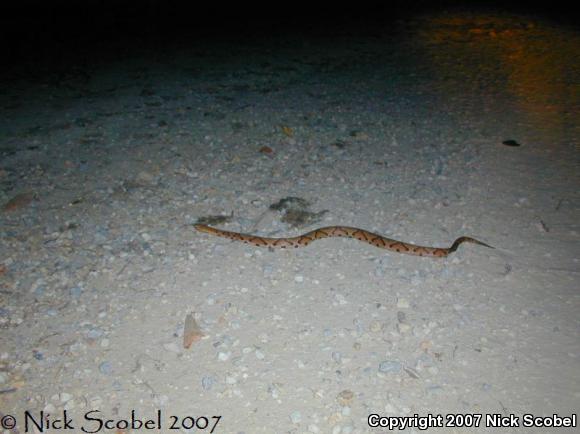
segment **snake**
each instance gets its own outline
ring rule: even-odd
[[[273,238],[224,230],[203,224],[197,223],[193,225],[196,230],[208,234],[254,245],[259,247],[280,248],[280,249],[305,247],[314,241],[325,238],[340,237],[351,238],[368,243],[376,247],[404,254],[427,257],[443,258],[456,251],[462,243],[473,243],[494,249],[489,245],[471,237],[463,236],[456,239],[450,247],[430,247],[417,245],[388,238],[383,236],[360,228],[344,226],[331,226],[319,228],[295,237]]]

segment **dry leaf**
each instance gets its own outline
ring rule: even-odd
[[[31,203],[34,198],[34,194],[31,192],[26,192],[18,194],[8,201],[3,207],[4,211],[8,212],[13,211],[26,206]]]
[[[284,134],[289,137],[293,137],[294,134],[292,128],[291,128],[287,126],[283,126],[281,127]]]
[[[185,321],[183,339],[183,345],[185,349],[189,349],[191,345],[195,342],[199,341],[204,335],[201,329],[197,323],[192,313],[191,313],[186,316]]]

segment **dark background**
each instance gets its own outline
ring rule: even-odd
[[[14,64],[39,60],[50,61],[51,56],[62,58],[82,52],[96,54],[110,48],[153,48],[205,38],[241,38],[249,36],[267,39],[283,34],[288,37],[299,33],[302,37],[327,32],[357,32],[388,31],[389,25],[406,18],[441,9],[490,9],[543,17],[570,26],[575,26],[576,14],[571,2],[556,1],[532,2],[480,2],[396,0],[370,4],[354,0],[342,3],[298,2],[283,2],[257,3],[202,0],[51,0],[43,1],[22,0],[14,3],[2,2],[0,9],[0,33],[4,60]]]

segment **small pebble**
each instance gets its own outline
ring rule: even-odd
[[[78,286],[75,286],[71,288],[70,287],[69,292],[72,298],[80,298],[80,297],[82,294],[83,290],[82,288]]]
[[[58,399],[61,403],[65,403],[71,400],[74,397],[70,394],[65,392],[63,392],[58,395]]]
[[[295,411],[290,414],[290,419],[292,423],[297,424],[301,422],[302,421],[302,417],[300,412],[299,411]]]
[[[315,434],[320,432],[320,428],[316,425],[314,424],[310,424],[308,427],[308,432],[312,433],[316,433]]]
[[[268,390],[272,397],[272,398],[277,399],[279,398],[279,386],[276,384],[272,384],[268,386]]]
[[[203,377],[201,381],[203,389],[206,390],[210,390],[216,382],[215,377],[207,375]]]
[[[402,365],[400,362],[396,361],[382,361],[379,365],[379,372],[386,373],[399,373],[402,369]]]
[[[218,354],[218,360],[222,361],[226,361],[230,358],[231,354],[231,352],[221,352],[221,350]]]
[[[390,415],[395,414],[397,413],[397,409],[390,403],[389,402],[385,405],[384,409],[385,413],[386,413]]]
[[[377,333],[381,331],[382,327],[382,326],[381,322],[377,320],[373,320],[370,325],[369,328],[370,331],[374,333]]]
[[[104,333],[104,332],[102,329],[98,328],[90,328],[86,333],[86,337],[89,339],[95,340],[101,337]]]
[[[113,371],[113,369],[112,364],[108,361],[104,361],[106,362],[102,362],[99,366],[99,370],[102,374],[107,375],[111,375]]]
[[[334,412],[327,418],[327,422],[331,425],[338,423],[343,420],[343,416],[338,412]]]
[[[443,392],[443,387],[439,385],[431,385],[426,388],[426,391],[431,394],[438,394],[442,392]]]
[[[101,397],[98,396],[91,398],[89,401],[90,408],[96,410],[101,408],[103,401],[103,400]]]
[[[416,360],[415,365],[417,369],[421,369],[428,368],[434,366],[436,362],[435,361],[432,356],[426,353],[422,353]]]
[[[402,369],[412,378],[417,379],[421,378],[421,377],[418,371],[413,368],[409,367],[410,366],[406,366]]]
[[[166,406],[169,401],[169,397],[166,395],[160,395],[154,397],[153,402],[156,406],[157,407],[162,407]]]
[[[407,299],[403,298],[399,298],[397,301],[397,308],[402,309],[408,309],[410,306],[409,302]]]
[[[44,359],[43,353],[40,352],[36,350],[33,350],[33,356],[36,360],[40,360],[39,361]]]
[[[178,354],[182,352],[181,347],[175,342],[171,342],[169,343],[163,344],[163,348],[167,351],[173,353]]]
[[[404,334],[408,333],[411,329],[412,327],[409,325],[405,323],[398,323],[397,326],[397,331],[398,329],[399,333]]]
[[[350,390],[346,389],[342,391],[337,395],[337,402],[342,406],[348,406],[351,404],[354,397],[354,393]]]

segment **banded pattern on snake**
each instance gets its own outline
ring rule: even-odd
[[[429,257],[446,257],[457,249],[462,243],[467,242],[478,244],[490,248],[494,247],[470,237],[464,236],[457,238],[451,246],[447,248],[421,246],[392,239],[358,228],[343,226],[332,226],[319,228],[295,237],[281,238],[271,238],[222,230],[202,224],[193,225],[198,231],[262,247],[281,248],[295,248],[304,247],[316,240],[324,238],[337,237],[353,238],[367,243],[377,247],[404,254]]]

